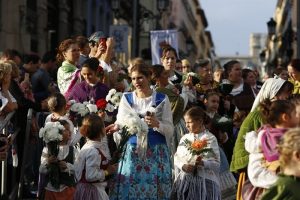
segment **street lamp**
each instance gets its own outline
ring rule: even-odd
[[[119,18],[119,14],[120,4],[120,0],[112,0],[111,2],[111,6],[113,11],[115,14],[115,18]]]
[[[272,18],[269,19],[271,20],[267,22],[268,32],[269,36],[275,35],[276,31],[276,24],[277,24],[275,20]]]
[[[132,57],[137,57],[139,52],[139,29],[141,24],[140,21],[145,22],[144,27],[143,27],[145,31],[149,31],[150,27],[149,19],[159,19],[162,12],[167,10],[167,9],[169,5],[169,0],[158,0],[156,1],[157,5],[157,8],[160,14],[158,16],[155,15],[148,10],[143,7],[139,4],[139,0],[133,0],[132,3],[133,14],[132,17]],[[123,0],[111,0],[111,5],[112,9],[115,13],[116,17],[123,17],[118,14],[124,12],[120,12],[121,6],[120,8],[121,1],[125,1]]]

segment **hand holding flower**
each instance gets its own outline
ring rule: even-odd
[[[65,161],[59,161],[59,163],[58,163],[61,171],[63,171],[67,169],[67,165]]]
[[[159,122],[155,115],[153,113],[150,115],[146,115],[144,118],[145,121],[150,128],[154,128],[155,127],[159,128]]]
[[[116,164],[110,165],[107,167],[107,171],[109,175],[113,174],[117,171],[118,165],[118,163],[114,163]]]
[[[195,165],[198,166],[203,166],[204,164],[204,163],[201,156],[198,156],[196,159]]]
[[[106,125],[105,130],[108,135],[113,134],[115,132],[119,131],[120,130],[118,126],[119,125],[113,124],[111,124],[107,126]]]
[[[184,164],[182,167],[182,170],[187,173],[194,173],[195,167],[195,165],[188,164]]]
[[[47,159],[48,165],[53,163],[57,163],[58,161],[57,157],[54,156],[54,155],[50,155],[52,156],[49,156],[48,161]]]

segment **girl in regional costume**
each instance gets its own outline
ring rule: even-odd
[[[116,165],[109,165],[108,157],[109,153],[106,148],[101,141],[105,137],[104,124],[100,117],[95,114],[92,114],[85,117],[79,132],[87,137],[87,141],[82,148],[79,153],[78,158],[75,163],[75,174],[78,181],[74,198],[74,200],[108,200],[109,198],[105,191],[105,187],[107,186],[106,178],[109,174],[113,174],[116,170]]]
[[[171,190],[172,180],[170,156],[169,146],[168,145],[173,133],[173,127],[171,107],[167,96],[151,90],[149,82],[151,74],[149,68],[143,64],[133,65],[130,73],[133,85],[137,89],[133,92],[124,94],[121,100],[116,123],[122,126],[126,125],[130,128],[133,125],[147,128],[137,128],[138,131],[131,136],[128,141],[123,154],[119,163],[117,175],[113,181],[110,193],[110,199],[129,199],[133,200],[142,199],[155,199],[164,200],[169,199]],[[145,126],[142,125],[144,122]]]
[[[44,188],[44,194],[45,196],[41,199],[50,200],[72,200],[75,190],[74,185],[75,187],[74,166],[73,164],[78,154],[77,149],[72,146],[68,145],[71,135],[70,127],[67,121],[62,120],[57,122],[50,122],[46,123],[44,127],[40,129],[40,136],[44,136],[44,140],[47,144],[43,149],[41,158],[40,173],[45,174],[47,178],[46,179],[46,185]],[[60,134],[61,134],[61,142],[57,143],[56,147],[58,151],[56,156],[53,154],[54,150],[53,145],[48,144],[47,139],[51,140],[54,136]],[[57,170],[55,174],[52,172],[55,170],[51,170],[53,165],[57,166]]]
[[[192,200],[196,199],[207,200],[221,200],[221,194],[219,181],[220,161],[220,156],[218,143],[216,137],[205,128],[205,124],[209,123],[209,118],[201,108],[197,107],[193,107],[188,110],[184,116],[184,119],[189,133],[184,135],[181,139],[174,158],[175,166],[181,170],[175,181],[172,191],[172,199],[185,200]],[[199,154],[191,150],[192,149],[200,148],[201,147],[209,149],[209,151]]]

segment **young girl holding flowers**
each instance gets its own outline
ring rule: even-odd
[[[172,199],[188,200],[197,199],[202,199],[217,200],[221,199],[221,195],[218,176],[220,165],[220,158],[218,142],[214,135],[207,130],[205,126],[209,122],[209,118],[201,108],[197,107],[192,107],[185,113],[184,118],[189,133],[183,136],[180,141],[177,151],[174,157],[174,164],[181,170],[175,181],[172,193]],[[201,150],[204,150],[204,153],[200,153]]]
[[[51,113],[46,118],[45,123],[49,122],[53,122],[61,120],[68,122],[71,133],[70,145],[75,145],[80,139],[82,134],[74,132],[74,126],[72,122],[68,117],[66,114],[67,112],[67,103],[65,97],[60,93],[56,93],[52,95],[51,95],[48,100],[48,106],[49,110]]]
[[[109,160],[106,158],[109,153],[101,142],[105,135],[104,124],[102,120],[97,114],[92,114],[85,117],[80,128],[80,132],[87,138],[87,141],[80,151],[78,158],[76,161],[75,166],[76,179],[79,181],[77,185],[74,199],[77,200],[87,199],[91,200],[95,200],[99,199],[104,200],[108,200],[109,198],[105,191],[105,187],[107,186],[107,182],[105,181],[105,177],[112,174],[116,171],[116,165],[109,165]]]
[[[62,199],[71,200],[73,199],[73,195],[75,191],[74,184],[75,186],[74,170],[73,163],[78,153],[74,147],[68,145],[70,138],[71,134],[68,122],[62,120],[55,122],[49,122],[45,124],[45,127],[41,128],[40,133],[40,137],[43,137],[43,140],[47,143],[43,150],[41,158],[40,173],[46,174],[46,178],[45,197],[46,200],[58,200]]]

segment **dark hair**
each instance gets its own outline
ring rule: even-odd
[[[219,92],[213,89],[208,89],[205,93],[204,95],[204,99],[208,99],[210,97],[215,95],[220,97],[221,95]]]
[[[210,119],[208,115],[207,115],[203,109],[197,106],[195,106],[189,109],[185,112],[184,116],[188,116],[189,117],[193,120],[200,121],[205,125],[209,124],[211,120]]]
[[[283,67],[276,67],[278,68],[274,69],[273,74],[274,76],[274,74],[278,76],[284,71],[287,71],[287,69]]]
[[[290,115],[291,112],[295,109],[295,105],[291,103],[287,100],[278,100],[271,102],[270,99],[266,99],[266,100],[260,103],[260,108],[262,115],[262,116],[264,123],[270,124],[273,127],[278,124],[281,123],[280,118],[281,114],[285,114],[283,113]]]
[[[27,64],[31,62],[34,64],[38,63],[40,61],[40,57],[36,54],[24,54],[23,58],[23,62],[26,64]]]
[[[239,61],[235,60],[230,60],[232,61],[228,61],[228,62],[224,64],[223,69],[224,67],[224,77],[227,78],[229,77],[229,73],[230,73],[234,65],[240,63]]]
[[[247,78],[250,72],[251,74],[251,71],[254,75],[256,73],[252,70],[247,68],[243,69],[242,70],[242,77],[244,80],[247,79]]]
[[[202,68],[207,66],[210,62],[208,59],[197,59],[194,64],[193,68],[194,72],[196,72],[197,73],[199,68]]]
[[[133,65],[130,71],[130,75],[135,71],[144,75],[145,77],[150,78],[151,78],[151,71],[150,67],[147,66],[149,65],[143,64],[137,64]]]
[[[14,60],[14,56],[15,58],[16,56],[20,58],[20,59],[22,58],[21,55],[17,50],[13,49],[6,49],[5,51],[4,49],[4,53],[3,51],[2,57],[5,57],[9,60]]]
[[[300,72],[300,59],[292,59],[290,63],[289,62],[289,66],[294,67],[292,68],[296,70],[296,71]]]
[[[89,43],[88,39],[84,36],[77,36],[75,39],[78,45],[80,50],[82,51],[87,44]]]
[[[99,65],[99,60],[97,58],[93,57],[91,58],[90,58],[84,61],[82,65],[82,69],[83,68],[85,67],[90,69],[96,72],[97,72]]]
[[[69,123],[65,120],[58,120],[59,123],[64,126],[67,125],[69,125]]]
[[[168,46],[164,48],[163,49],[161,58],[165,58],[167,53],[169,52],[173,52],[175,55],[177,61],[178,58],[177,53],[175,49],[176,48],[170,47],[172,46]]]
[[[181,60],[177,58],[176,61],[176,63],[182,63],[182,61]]]
[[[100,136],[101,138],[105,136],[105,132],[103,131],[104,127],[104,124],[102,119],[96,114],[90,114],[86,116],[85,116],[82,122],[82,126],[80,128],[80,133],[88,138],[92,140],[96,139]]]
[[[54,51],[49,51],[47,52],[43,55],[43,56],[41,60],[42,63],[48,63],[50,61],[55,62],[56,60],[56,52]]]
[[[65,108],[67,103],[65,97],[60,93],[56,93],[52,95],[51,95],[48,100],[48,107],[50,112],[58,112]]]
[[[163,66],[158,64],[154,65],[151,67],[152,76],[151,77],[152,82],[155,82],[157,78],[159,78],[164,71],[165,70]]]
[[[64,57],[63,53],[68,50],[69,47],[74,44],[77,44],[75,40],[71,39],[66,39],[62,41],[59,45],[57,54],[56,58],[57,56],[57,61],[59,62],[63,62],[65,58]]]
[[[279,95],[284,92],[287,92],[292,93],[293,89],[294,89],[294,85],[290,82],[289,81],[285,81],[281,87],[278,91],[275,96]]]

